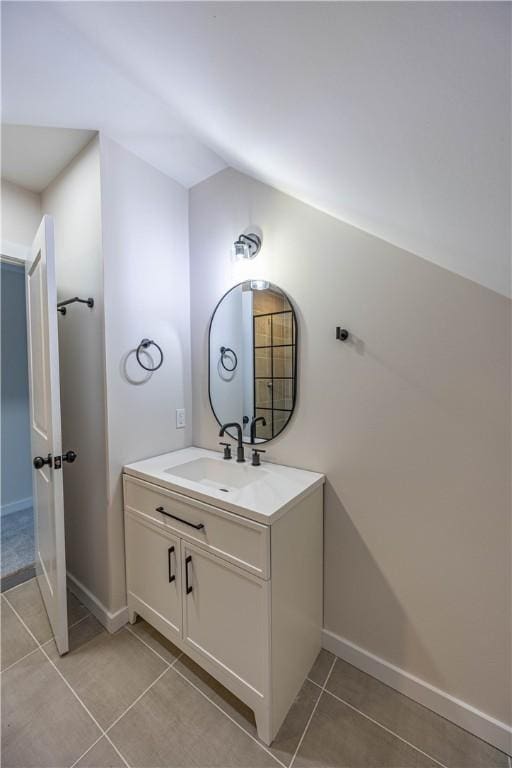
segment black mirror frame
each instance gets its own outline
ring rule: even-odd
[[[288,419],[278,433],[269,438],[260,441],[258,445],[263,442],[267,443],[281,435],[289,424],[294,414],[297,401],[298,377],[298,365],[299,329],[297,315],[293,304],[288,294],[277,285],[269,282],[268,289],[275,288],[285,297],[289,304],[291,309],[293,318],[295,335],[295,349],[293,373],[293,378],[294,382],[292,406]],[[217,311],[223,301],[229,293],[240,286],[253,281],[251,280],[245,280],[232,286],[229,290],[225,292],[217,303],[211,315],[208,327],[208,393],[209,403],[213,414],[219,426],[223,426],[217,415],[212,403],[211,386],[211,331],[214,318]],[[236,440],[238,438],[226,429],[226,434],[232,439]],[[251,443],[243,443],[246,445],[251,445]]]

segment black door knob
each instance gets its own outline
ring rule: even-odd
[[[77,456],[76,452],[70,449],[67,453],[62,455],[62,460],[67,462],[72,463],[76,460]]]
[[[52,464],[52,458],[51,454],[48,454],[48,456],[45,460],[44,458],[40,456],[36,456],[33,460],[33,464],[34,468],[39,469],[41,469],[44,465],[48,464],[50,467]]]

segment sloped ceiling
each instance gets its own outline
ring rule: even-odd
[[[1,129],[1,177],[35,193],[43,191],[48,185],[95,135],[93,131],[56,128],[47,128],[2,124]]]
[[[3,103],[4,121],[101,129],[185,185],[193,185],[228,164],[416,254],[505,294],[510,290],[510,56],[511,7],[509,3],[315,2],[182,2],[8,3],[3,3]]]

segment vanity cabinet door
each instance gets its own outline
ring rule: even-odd
[[[266,695],[268,691],[269,635],[269,582],[259,579],[246,571],[222,560],[199,548],[182,541],[183,601],[184,641],[219,669],[219,679],[228,677],[231,684],[248,686],[258,695]]]
[[[125,512],[125,535],[128,605],[130,612],[139,614],[171,640],[181,637],[182,615],[182,578],[180,558],[180,539],[158,528],[135,513]]]

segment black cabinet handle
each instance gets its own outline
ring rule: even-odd
[[[165,511],[163,507],[160,506],[155,508],[156,511],[167,516],[185,524],[197,530],[201,530],[205,527],[203,523],[195,524],[190,522],[182,518]]]
[[[174,582],[176,577],[173,573],[172,575],[172,561],[171,556],[173,552],[174,554],[175,548],[176,547],[172,546],[168,548],[168,569],[169,583]]]
[[[190,555],[186,557],[185,562],[185,572],[186,590],[186,594],[190,594],[192,591],[192,586],[190,586],[189,581],[189,572],[188,567],[192,560],[192,556]]]

